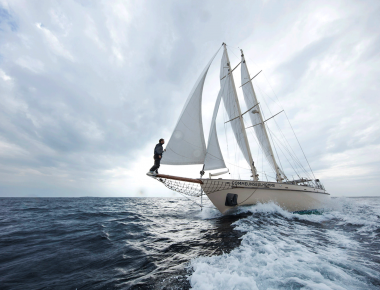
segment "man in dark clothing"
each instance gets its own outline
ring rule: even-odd
[[[164,139],[160,139],[158,144],[155,146],[154,153],[154,164],[151,168],[149,172],[146,174],[151,175],[159,174],[158,173],[158,168],[160,167],[160,163],[162,156],[162,155],[166,149],[163,149],[163,144],[165,143]]]

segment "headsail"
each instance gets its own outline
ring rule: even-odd
[[[205,158],[204,165],[205,165],[204,170],[212,170],[216,169],[225,168],[226,166],[221,152],[220,147],[218,140],[216,128],[216,119],[220,104],[222,95],[222,88],[221,88],[216,101],[212,118],[207,146],[207,150]]]
[[[282,171],[279,168],[276,162],[271,146],[262,116],[259,105],[257,106],[258,102],[252,84],[244,56],[242,51],[241,76],[241,80],[244,98],[247,108],[251,108],[255,105],[255,109],[251,112],[248,113],[250,117],[253,127],[255,131],[256,136],[263,151],[268,161],[273,169],[276,173],[278,182],[281,178]]]
[[[204,83],[208,70],[213,60],[218,52],[217,51],[203,71],[192,90],[186,102],[170,139],[166,147],[166,151],[161,162],[162,164],[179,165],[203,164],[206,153],[206,148],[203,129],[201,104],[202,102],[202,95]]]

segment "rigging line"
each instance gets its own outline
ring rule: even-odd
[[[243,201],[237,204],[240,205],[249,199],[257,190],[256,188],[249,197]]]
[[[212,154],[207,152],[206,154],[208,154],[212,156],[217,159],[222,160],[225,162],[231,164],[233,166],[241,168],[246,170],[250,170],[252,169],[245,168],[234,164],[229,162],[224,161],[225,160],[220,158],[216,156],[215,156]]]
[[[228,158],[230,159],[229,153],[228,140],[226,128],[226,124],[224,122],[224,128],[226,140],[227,150]],[[226,119],[225,116],[226,112],[225,111],[227,110],[223,110],[223,118]]]
[[[287,139],[279,126],[275,118],[274,120],[275,124],[283,138],[289,147],[290,149],[293,153],[295,157],[298,161],[299,163],[300,161],[297,156],[297,155]],[[256,85],[256,86],[259,90],[261,94],[265,95],[271,99],[269,96],[262,91],[259,85]],[[282,107],[281,105],[280,107]]]
[[[228,81],[228,98],[227,100],[229,101],[230,105],[229,107],[236,113],[236,102],[233,102],[232,94],[229,92],[231,92],[231,79],[229,79],[230,81],[226,80],[226,82]],[[237,162],[237,148],[239,140],[239,136],[237,134],[234,139],[236,140],[234,154],[235,152],[234,160],[236,164]],[[234,134],[235,136],[235,131]],[[230,78],[230,75],[229,76]],[[227,111],[227,108],[226,109]],[[228,111],[227,112],[228,114]]]
[[[262,92],[261,91],[260,87],[256,84],[256,85],[259,89],[262,94],[265,95],[270,99],[276,103],[283,109],[283,107],[279,99],[272,86],[271,86],[269,81],[265,73],[265,72],[263,73],[269,85],[277,100],[277,102],[268,95]],[[280,132],[283,136],[286,142],[295,155],[296,157],[296,155],[293,149],[290,145],[286,138],[283,134],[281,129],[279,127],[276,121],[275,122],[276,126],[277,126],[280,131]],[[249,60],[251,60],[255,65],[255,62],[249,57],[248,56]],[[288,121],[291,126],[289,119],[288,120]],[[267,106],[269,110],[270,111],[269,107]],[[309,165],[310,169],[312,168]],[[302,151],[302,146],[301,149]],[[306,159],[306,156],[305,157]],[[314,174],[313,175],[314,177]]]
[[[275,147],[275,150],[281,166],[282,168],[282,163],[279,157],[275,144],[273,144],[273,147]],[[265,99],[266,98],[263,98],[264,102],[268,109],[271,114],[272,114],[270,108]],[[280,128],[277,123],[276,121],[275,123],[280,132],[282,133],[281,129]],[[272,140],[273,143],[273,138],[270,132],[270,136]],[[281,172],[284,174],[285,178],[286,176],[284,172]],[[261,93],[261,89],[258,87],[260,91]],[[264,116],[263,110],[262,113]],[[264,123],[263,126],[265,126]],[[267,128],[269,128],[268,125]],[[281,170],[283,171],[283,169]]]
[[[261,157],[262,157],[262,171],[264,171],[264,162],[263,162],[264,152],[262,152]],[[263,150],[262,150],[263,151]]]
[[[309,179],[309,174],[300,162],[294,158],[292,154],[287,147],[283,144],[282,144],[280,139],[272,132],[275,138],[277,139],[279,145],[280,144],[288,152],[289,156],[293,159],[294,163],[300,167],[306,175]],[[300,178],[301,178],[298,172],[293,168],[295,172],[298,176]],[[291,166],[293,167],[292,164]]]
[[[298,165],[299,168],[300,166],[301,172],[302,170],[304,174],[305,173],[308,178],[311,179],[311,178],[308,171],[305,169],[300,161],[294,158],[292,154],[287,147],[282,144],[280,139],[277,138],[277,136],[273,135],[275,136],[280,144],[281,145],[285,148],[284,149],[288,151],[288,153],[291,157],[296,165]],[[298,176],[299,176],[297,172],[296,172]]]
[[[272,136],[269,130],[268,130],[269,132],[270,138],[272,139],[272,143],[276,153],[278,160],[279,160],[282,172],[282,174],[283,174],[285,178],[286,176],[283,169],[282,164],[277,151],[275,144],[274,144]],[[265,98],[263,98],[264,102],[268,108],[268,109],[270,112],[272,114],[265,100]],[[263,121],[263,127],[265,127],[264,129],[268,128],[269,129],[269,128]],[[261,106],[259,106],[261,110],[262,115],[265,117],[263,110],[262,111]],[[276,164],[273,165],[276,166]],[[270,142],[269,139],[268,141]],[[277,177],[277,172],[276,175]],[[276,171],[276,168],[275,169]]]
[[[264,171],[258,171],[260,172],[264,174],[265,174],[266,178],[269,177],[276,181],[277,181],[276,178],[268,174]],[[268,179],[267,180],[269,183]]]
[[[298,162],[298,164],[307,176],[309,176],[308,172],[307,171],[303,166],[301,162],[298,158],[292,147],[289,143],[287,139],[284,135],[281,129],[278,125],[276,121],[277,120],[274,120],[276,125],[280,132],[280,133],[285,141],[289,147],[290,148],[290,151],[285,147],[287,146],[282,145],[288,150],[288,152],[292,157],[292,158],[297,165]],[[291,153],[292,152],[290,152],[291,150],[293,153],[293,157]],[[284,112],[285,114],[287,113],[285,112]],[[276,138],[279,140],[277,137]]]
[[[236,138],[235,137],[236,142],[235,143],[235,151],[234,149],[235,155],[235,160],[234,158],[235,163],[239,164],[238,161],[237,154],[238,152],[237,147],[240,147],[238,143],[240,141]],[[240,173],[238,169],[237,172],[238,170],[238,176],[240,180]]]
[[[231,159],[230,156],[229,148],[228,143],[228,139],[226,127],[226,123],[224,123],[225,136],[226,138],[227,150],[228,158]],[[244,168],[234,164],[230,162],[224,161],[227,163],[240,168],[247,170],[252,170],[250,169]],[[224,119],[226,119],[226,115],[227,111],[226,107],[224,106],[225,110],[223,110],[223,115]],[[223,89],[224,92],[224,88],[226,84],[226,82],[224,82]],[[225,95],[221,96],[224,97],[225,97]],[[224,103],[222,104],[224,105]],[[235,151],[236,153],[236,150]]]
[[[259,137],[254,135],[253,133],[254,132],[250,130],[247,132],[250,132],[253,138],[257,144],[258,146],[258,152],[257,159],[256,159],[259,163],[259,160],[260,150],[264,150],[261,147],[260,140],[258,140]],[[259,105],[259,103],[256,104]]]
[[[170,147],[171,152],[172,152],[178,155],[179,156],[189,159],[191,157],[187,157],[180,154],[176,152],[171,148]],[[198,164],[203,164],[201,163],[188,163],[184,165],[191,165],[195,164],[193,165]],[[174,164],[165,164],[168,165],[176,165]]]
[[[258,103],[243,113],[241,115],[234,118],[224,123],[227,123],[231,121],[240,117],[241,116],[242,116],[255,107],[260,103]]]
[[[240,48],[238,47],[236,47],[229,45],[226,44],[227,46],[232,48],[237,49],[240,51]]]
[[[264,124],[265,122],[273,118],[279,114],[285,110],[283,110],[278,113],[269,118],[262,122],[254,125],[252,126],[246,127],[246,129],[257,126],[261,124],[265,125]]]
[[[224,159],[219,158],[210,153],[206,151],[206,154],[209,154],[214,157],[220,160],[223,160],[225,162],[230,164],[236,167],[239,167],[246,170],[250,170],[252,169],[248,169],[234,164],[229,162],[225,161],[224,160]],[[184,156],[176,152],[171,148],[169,147],[172,152],[180,156],[188,159],[189,157]],[[184,140],[184,141],[188,142],[185,140]],[[191,144],[190,142],[189,144]]]
[[[300,178],[299,174],[298,173],[293,166],[286,156],[282,150],[280,146],[279,147],[280,151],[281,151],[290,165],[299,178]]]
[[[255,136],[252,131],[250,131],[252,136],[253,136],[253,138],[256,142],[258,146],[258,152],[256,161],[259,162],[260,154],[260,152],[264,149],[262,149],[260,144],[256,137]],[[257,172],[259,172],[264,173],[263,168],[263,158],[262,159],[262,164],[261,162],[262,167],[262,171],[257,170]],[[267,175],[270,177],[274,179],[275,180],[277,179],[270,175]],[[262,156],[263,157],[263,154]]]
[[[260,72],[259,72],[253,77],[248,81],[240,86],[239,88],[243,86],[251,81],[258,75],[263,71],[261,69]]]
[[[259,144],[258,148],[257,159],[255,159],[259,161],[260,151],[261,148]],[[258,143],[258,141],[256,139],[255,137],[256,143]],[[251,131],[252,136],[253,134],[253,132]]]
[[[304,175],[309,179],[313,179],[312,175],[311,175],[310,171],[308,171],[303,167],[302,163],[298,162],[294,162],[296,166],[297,166],[302,173]],[[297,174],[299,178],[300,176],[300,175],[296,170],[296,174]],[[295,160],[294,159],[292,155],[290,154],[288,154],[292,157],[293,161]],[[287,149],[286,147],[283,148]],[[290,153],[289,151],[288,153]]]
[[[282,144],[280,140],[276,137],[280,143],[284,148],[285,149],[287,150],[289,155],[290,155],[294,162],[297,166],[302,172],[304,174],[310,179],[312,179],[312,176],[311,176],[309,171],[307,171],[300,161],[298,159],[294,158],[293,154],[289,151],[287,147]]]
[[[315,176],[313,171],[303,150],[303,149],[296,135],[288,117],[286,113],[285,114],[285,115],[291,128],[292,128],[293,133],[297,140],[298,144],[299,145],[304,156],[306,160],[314,178],[315,180]],[[264,72],[263,74],[267,81],[267,82],[271,89],[277,100],[278,105],[283,108],[283,107],[278,97]],[[250,57],[249,59],[254,63],[254,62]]]
[[[241,59],[241,56],[240,58],[237,56],[236,55],[233,51],[234,50],[230,50],[230,53],[231,51],[233,55],[239,59]],[[230,45],[230,47],[231,47],[231,46]],[[239,51],[240,51],[240,50],[239,49]]]
[[[214,207],[204,206],[199,204],[196,202],[192,200],[185,195],[179,192],[176,193],[179,193],[187,199],[194,203],[202,208],[204,207],[213,209],[217,209]]]
[[[276,124],[277,128],[278,128],[280,133],[288,146],[288,147],[282,144],[280,139],[276,136],[274,135],[283,147],[287,150],[288,154],[292,157],[294,163],[308,176],[309,176],[309,174],[305,168],[303,167],[302,163],[297,156],[293,149],[289,143],[287,139],[284,135],[282,131],[279,127],[277,123]],[[273,131],[272,132],[273,134]]]
[[[231,74],[232,74],[232,72],[241,64],[241,60],[235,67],[236,68],[232,69],[229,73],[228,71],[228,74],[221,78],[220,80],[222,80]]]
[[[236,101],[234,101],[234,97],[235,91],[231,89],[231,85],[232,79],[231,81],[232,75],[233,74],[229,74],[227,75],[229,78],[228,85],[227,102],[231,105],[228,107],[230,107],[235,114],[233,115],[239,115],[235,112],[238,111]],[[236,141],[235,148],[235,163],[237,160],[237,146],[239,145],[240,150],[245,148],[240,148],[239,140],[240,142],[242,137],[241,135],[243,134],[240,132],[236,132],[236,136],[235,137]],[[246,150],[242,150],[243,155],[244,153],[244,151]],[[240,176],[240,171],[239,173],[239,178]],[[241,129],[244,130],[244,128]],[[234,133],[235,135],[235,130]]]
[[[291,126],[294,136],[295,136],[298,143],[305,158],[311,171],[314,178],[315,179],[316,179],[313,171],[304,152],[300,143],[297,137],[291,124],[288,118],[286,112],[285,115],[288,121],[290,126]]]
[[[306,173],[307,177],[309,174],[303,166],[301,161],[299,159],[296,153],[293,149],[288,140],[285,136],[281,129],[280,128],[278,124],[275,119],[275,123],[283,139],[286,143],[290,149],[290,151],[286,146],[282,145],[288,150],[288,152],[292,157],[292,158],[297,165],[298,162],[299,167]]]
[[[258,145],[258,152],[257,159],[255,160],[258,160],[259,163],[260,153],[263,149],[262,149],[260,144],[256,137],[254,135],[252,131],[251,132],[251,133],[254,138],[254,139]],[[262,167],[262,171],[258,171],[257,169],[257,173],[258,172],[264,173],[263,164],[263,155],[261,155],[262,157],[262,164],[261,162]],[[267,175],[270,177],[274,179],[275,181],[276,179],[276,178],[270,175]],[[272,169],[274,168],[269,167]]]
[[[288,150],[289,155],[293,158],[291,159],[294,159],[292,155],[286,147],[287,146],[285,146],[281,143],[279,143],[283,146],[284,146],[285,149]],[[271,131],[275,138],[277,138],[278,141],[279,140],[280,141],[277,137],[274,133],[275,132]],[[270,130],[268,126],[267,128],[269,130]]]
[[[280,163],[281,170],[283,175],[287,178],[285,173],[284,172],[281,160],[278,154],[276,146],[273,146],[276,152],[277,157]],[[274,143],[273,139],[270,129],[269,131],[269,126],[266,126],[266,129],[267,127],[269,132],[273,145]]]
[[[230,98],[230,99],[233,104],[233,109],[235,114],[237,113],[238,115],[237,104],[237,103],[234,96],[235,92],[233,89],[232,82],[232,77],[230,77],[229,87],[231,88],[230,93],[231,91]],[[240,133],[241,132],[237,132],[237,137],[234,139],[236,140],[235,145],[235,163],[240,164],[239,162],[238,147],[239,147],[243,154],[244,154],[243,150],[241,150],[239,142],[241,138]],[[239,169],[237,170],[238,174],[238,179],[241,180],[240,173]]]
[[[280,133],[288,146],[290,148],[289,153],[290,154],[292,155],[295,162],[299,164],[302,169],[306,172],[306,175],[308,175],[307,171],[306,171],[298,157],[296,153],[293,149],[286,137],[284,135],[281,129],[280,131],[279,129]],[[279,126],[278,125],[275,121],[277,128],[279,128]],[[285,148],[287,148],[286,145]]]
[[[228,139],[226,127],[226,125],[224,122],[224,131],[226,140],[227,150],[228,159],[230,159],[230,155],[228,143]],[[227,114],[225,104],[223,101],[223,108],[224,106],[223,114],[223,118],[225,121],[226,117],[226,112]],[[221,96],[224,98],[225,96],[226,95]]]
[[[277,101],[277,102],[271,98],[270,97],[269,95],[268,97],[275,102],[283,109],[284,109],[284,108],[278,98],[275,92],[274,91],[273,87],[271,86],[269,80],[266,75],[264,71],[263,74],[267,82],[271,88],[271,89],[276,97]],[[257,64],[254,60],[253,62],[253,59],[248,56],[248,59],[254,64],[257,66]],[[245,57],[247,58],[246,55]]]

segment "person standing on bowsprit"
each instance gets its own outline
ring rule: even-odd
[[[159,174],[158,173],[158,168],[160,167],[160,163],[162,156],[162,155],[166,149],[163,149],[163,144],[165,143],[164,139],[160,139],[158,144],[155,146],[154,153],[154,164],[151,168],[149,172],[146,174],[151,175]]]

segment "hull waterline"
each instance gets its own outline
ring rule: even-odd
[[[211,201],[222,214],[226,213],[230,210],[239,206],[252,205],[260,203],[265,203],[274,202],[284,209],[293,212],[319,209],[323,209],[330,198],[330,195],[323,190],[311,187],[298,185],[294,185],[282,183],[258,182],[246,181],[224,180],[218,180],[202,179],[203,184],[201,185],[203,190]],[[226,206],[226,197],[228,193],[237,194],[237,206]],[[218,181],[218,186],[215,186],[215,181]]]

